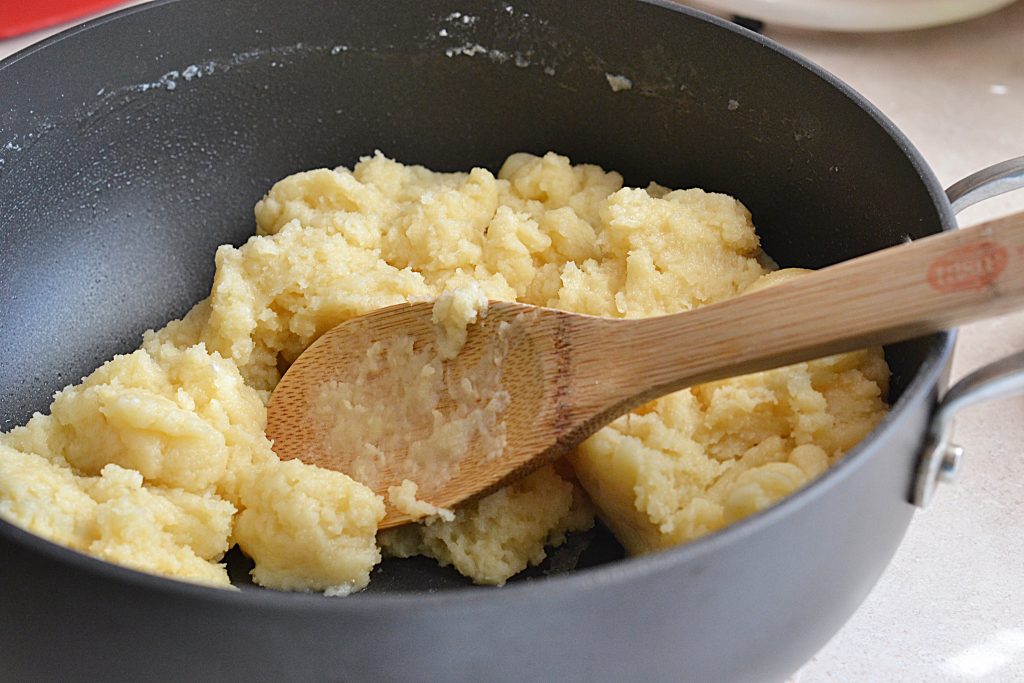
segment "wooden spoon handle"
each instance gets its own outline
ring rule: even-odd
[[[960,230],[949,231],[844,262],[769,288],[683,314],[634,321],[615,330],[622,356],[614,364],[621,367],[616,389],[621,397],[636,389],[634,403],[684,387],[866,347],[891,343],[931,333],[973,320],[994,316],[1024,305],[1024,212]]]

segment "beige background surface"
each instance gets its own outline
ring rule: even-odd
[[[863,681],[1024,681],[1024,397],[969,408],[957,422],[956,440],[968,450],[963,470],[955,486],[942,486],[932,506],[917,516],[891,566],[864,605],[837,636],[801,672],[800,683]],[[865,36],[772,31],[767,34],[824,66],[870,99],[907,134],[946,186],[982,167],[1024,153],[1024,2],[964,24],[916,32]],[[954,379],[992,360],[1024,348],[1024,315],[1018,314],[962,328],[953,369]],[[971,208],[960,217],[963,225],[1024,208],[1023,190]]]
[[[917,516],[895,560],[867,601],[838,635],[798,674],[800,683],[871,681],[903,682],[1024,681],[1024,453],[1024,397],[972,408],[958,422],[956,440],[967,449],[967,460],[957,485],[942,487],[932,507]],[[814,60],[846,81],[884,111],[912,139],[945,186],[986,165],[1024,154],[1024,1],[992,15],[955,26],[905,33],[868,35],[828,34],[767,29],[766,34]],[[963,328],[954,365],[956,378],[988,362],[1024,347],[1024,316],[1020,314]],[[964,224],[1024,208],[1023,191],[968,210],[961,219]],[[43,32],[0,43],[0,58],[43,37]]]

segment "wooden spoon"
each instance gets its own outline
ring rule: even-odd
[[[681,314],[642,319],[608,319],[508,302],[493,302],[483,321],[470,327],[467,342],[456,358],[446,362],[446,371],[472,367],[493,346],[500,322],[514,323],[519,332],[511,337],[501,370],[501,384],[511,398],[502,415],[508,441],[500,457],[489,459],[471,448],[450,480],[434,490],[420,490],[419,499],[447,508],[484,495],[560,457],[609,421],[642,404],[686,387],[876,345],[913,338],[976,319],[994,316],[1024,305],[1024,212],[961,230],[945,232],[835,265],[774,286]],[[310,416],[319,386],[365,356],[367,340],[409,335],[418,347],[435,342],[431,303],[394,305],[348,321],[327,332],[292,364],[269,401],[267,433],[281,459],[296,458],[342,472],[351,471],[350,453],[323,453],[322,438]],[[374,490],[381,494],[400,481],[386,465]],[[390,506],[381,529],[406,523],[410,518]],[[380,410],[387,411],[388,396],[381,395]]]

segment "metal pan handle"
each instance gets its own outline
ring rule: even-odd
[[[1024,393],[1024,350],[982,367],[963,378],[945,393],[932,414],[927,440],[917,468],[911,502],[921,508],[928,506],[940,481],[952,481],[959,469],[965,449],[952,442],[953,419],[961,409],[982,402]],[[954,211],[958,212],[981,201],[1024,187],[1024,155],[989,167],[967,177],[949,187],[946,193]]]

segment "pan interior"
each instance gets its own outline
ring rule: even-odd
[[[0,330],[0,430],[7,430],[47,407],[52,392],[81,378],[112,355],[135,349],[144,330],[180,316],[209,291],[216,245],[243,242],[253,231],[252,207],[274,181],[300,169],[353,164],[376,148],[401,161],[441,170],[496,169],[510,152],[555,152],[622,172],[628,184],[700,187],[737,196],[751,209],[766,251],[783,266],[819,267],[928,234],[949,221],[931,181],[902,147],[900,135],[823,77],[760,41],[680,10],[651,4],[592,0],[567,13],[553,3],[482,1],[331,4],[308,0],[253,4],[244,0],[176,0],[137,8],[59,38],[0,66],[0,90],[6,105],[0,113]],[[417,559],[383,563],[370,585],[375,590],[429,590],[466,585],[454,572]],[[623,551],[602,528],[573,540],[520,581],[616,559]],[[899,397],[932,349],[931,340],[916,340],[886,350],[893,374],[892,402]],[[240,555],[231,569],[238,578],[248,574]]]

